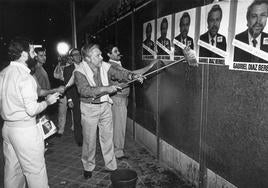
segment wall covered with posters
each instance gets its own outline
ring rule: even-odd
[[[186,45],[194,50],[198,58],[198,66],[190,66],[185,62],[179,63],[153,75],[149,76],[143,85],[135,84],[132,88],[128,109],[129,117],[147,130],[201,164],[200,170],[204,172],[203,165],[235,186],[245,188],[263,188],[268,186],[268,97],[268,50],[267,5],[263,3],[252,4],[253,0],[226,0],[202,6],[204,3],[200,1],[193,1],[159,0],[150,2],[97,33],[103,46],[109,41],[115,42],[124,56],[122,61],[125,67],[132,70],[140,68],[148,64],[153,60],[158,59],[162,60],[151,70],[153,70],[183,58],[182,49]],[[207,172],[198,174],[205,176]]]

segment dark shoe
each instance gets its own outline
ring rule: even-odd
[[[81,142],[79,142],[76,144],[80,147],[82,147],[83,143]]]
[[[122,156],[117,158],[118,160],[122,160],[126,159],[126,160],[130,157],[126,156]]]
[[[92,177],[92,173],[93,172],[84,170],[83,174],[85,179],[88,179]]]

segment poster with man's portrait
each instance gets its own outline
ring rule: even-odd
[[[199,63],[207,63],[215,65],[225,65],[225,58],[228,56],[227,51],[228,43],[227,45],[229,20],[230,10],[230,2],[224,1],[225,2],[216,3],[201,7],[201,12],[200,33],[198,42],[199,48]]]
[[[155,23],[154,19],[143,24],[143,35],[142,54],[142,58],[143,60],[147,60],[156,59],[155,36]]]
[[[194,42],[196,19],[195,21],[196,15],[196,9],[194,8],[195,9],[190,9],[185,11],[179,12],[175,14],[175,18],[174,37],[173,41],[174,47],[174,59],[177,60],[183,57],[183,53],[182,49],[186,46],[188,46],[192,49],[195,50],[195,46]]]
[[[170,15],[163,17],[157,19],[157,39],[156,43],[157,47],[157,59],[168,60],[170,60],[173,55],[173,51],[171,49],[171,38],[172,20],[171,22],[172,16]]]
[[[246,1],[238,1],[237,7],[237,11],[235,29],[235,35],[232,43],[234,47],[233,63],[230,69],[258,72],[268,72],[268,29],[267,25],[268,7],[268,1],[258,1],[248,0]]]

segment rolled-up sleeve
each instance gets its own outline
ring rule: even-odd
[[[116,80],[126,82],[131,80],[133,75],[134,74],[129,71],[123,68],[115,66],[111,66],[108,72],[108,74],[111,78],[112,80]]]

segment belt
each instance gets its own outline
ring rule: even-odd
[[[102,104],[108,101],[103,101],[105,102],[89,102],[89,104],[96,104],[97,105]]]

